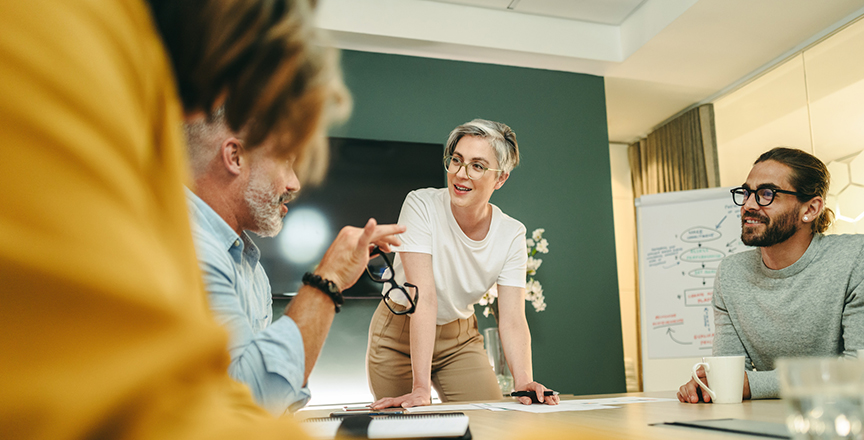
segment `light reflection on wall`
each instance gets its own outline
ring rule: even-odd
[[[326,218],[319,210],[309,207],[304,207],[296,209],[290,209],[283,221],[284,225],[282,231],[278,236],[280,254],[289,262],[299,265],[309,264],[319,261],[332,239],[330,226]]]
[[[833,224],[838,233],[859,233],[858,226],[854,224],[864,219],[864,150],[845,158],[829,162],[827,166],[831,175],[831,185],[825,202],[826,206],[835,211],[837,221]]]

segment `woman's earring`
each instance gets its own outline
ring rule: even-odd
[[[807,218],[809,217],[805,216],[804,215],[803,220],[807,221],[809,219]]]

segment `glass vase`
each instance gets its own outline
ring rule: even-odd
[[[485,346],[489,360],[497,379],[499,387],[503,395],[507,396],[513,391],[513,378],[506,361],[500,338],[499,332],[497,327],[492,327],[484,330],[484,334]]]

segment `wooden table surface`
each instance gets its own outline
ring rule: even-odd
[[[470,417],[470,429],[475,440],[540,438],[551,439],[561,438],[673,440],[677,439],[698,440],[748,438],[767,438],[674,426],[651,426],[658,423],[731,418],[784,423],[786,407],[782,400],[766,400],[748,401],[738,404],[685,404],[676,402],[660,402],[625,404],[617,408],[586,411],[574,411],[539,414],[516,411],[490,411],[486,410],[464,411]],[[674,392],[650,392],[585,396],[571,396],[563,395],[561,400],[633,396],[675,398]],[[311,409],[302,410],[295,415],[298,420],[314,417],[327,416],[332,410]]]

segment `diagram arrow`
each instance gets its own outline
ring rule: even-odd
[[[682,342],[676,339],[671,334],[675,332],[670,328],[667,328],[667,335],[669,335],[672,340],[677,343],[683,345],[690,345],[693,343],[683,342]]]
[[[716,226],[715,229],[719,229],[720,226],[725,220],[728,216],[728,214],[724,216]]]
[[[668,269],[680,264],[680,262],[676,262],[676,263],[669,266],[665,266],[664,269]]]

